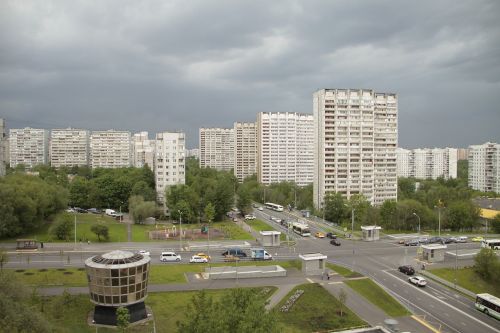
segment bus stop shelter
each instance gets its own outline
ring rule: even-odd
[[[362,232],[362,239],[365,241],[376,241],[380,239],[380,230],[383,229],[379,226],[361,226]]]
[[[280,246],[280,238],[281,232],[277,231],[260,231],[260,242],[262,246],[267,246],[276,247]]]
[[[306,275],[320,275],[324,274],[325,270],[325,265],[327,256],[320,253],[312,253],[308,254],[302,254],[298,256],[302,261],[302,272]]]
[[[421,245],[421,251],[419,251],[419,255],[421,260],[424,260],[430,263],[435,262],[443,262],[445,254],[447,247],[446,245],[438,244],[423,244],[425,245]]]

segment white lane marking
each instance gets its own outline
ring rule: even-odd
[[[423,290],[416,288],[414,289],[420,292],[449,307],[467,317],[477,322],[478,323],[483,325],[487,327],[496,332],[500,332],[500,330],[497,329],[483,322],[478,319],[459,309],[434,296],[432,294],[424,292]],[[400,279],[387,272],[385,273],[397,279]],[[432,307],[432,304],[428,304],[431,305]]]
[[[307,281],[311,283],[314,283],[314,281],[309,278],[306,278]]]

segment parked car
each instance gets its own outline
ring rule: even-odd
[[[181,261],[181,256],[177,254],[174,252],[162,252],[160,257],[160,261],[165,262],[174,261]]]
[[[484,239],[485,238],[481,236],[478,236],[474,237],[470,240],[473,242],[482,242]]]
[[[421,276],[413,276],[408,279],[408,281],[411,283],[419,287],[424,287],[427,283],[426,279]]]
[[[341,245],[340,241],[336,239],[332,239],[330,242],[330,244],[335,246],[339,246]]]
[[[321,232],[316,232],[315,235],[315,237],[320,238],[325,238],[325,233]]]
[[[337,235],[330,232],[329,231],[326,235],[326,237],[332,239],[336,239],[337,237]]]
[[[189,262],[192,263],[207,263],[208,261],[208,259],[200,256],[194,255],[190,258]]]
[[[66,209],[66,212],[71,213],[77,212],[72,208],[70,207]]]
[[[74,207],[73,210],[78,213],[87,213],[87,210],[77,207]]]
[[[402,245],[405,244],[406,240],[404,239],[399,239],[397,243]]]
[[[101,211],[99,209],[95,208],[91,208],[87,210],[88,213],[99,214],[101,214]]]
[[[455,240],[455,239],[451,237],[444,237],[446,238],[442,238],[442,244],[449,244],[456,241]]]
[[[263,211],[265,209],[261,206],[259,206],[258,209],[259,211]]]
[[[247,220],[254,220],[256,217],[254,215],[248,214],[249,215],[245,215],[244,219]]]
[[[145,250],[142,250],[138,251],[138,254],[140,254],[144,256],[150,256],[150,252]]]
[[[211,260],[211,256],[208,255],[208,254],[201,252],[202,253],[197,253],[196,256],[199,256],[205,258],[209,261]]]
[[[430,244],[441,243],[443,242],[443,239],[440,237],[432,237],[430,238],[428,243]]]
[[[398,269],[401,272],[407,275],[413,275],[415,272],[414,268],[410,265],[402,265],[404,266],[399,266]]]
[[[230,256],[243,257],[247,257],[247,255],[242,249],[238,248],[230,248],[222,253],[223,256]]]
[[[460,236],[456,238],[456,242],[459,243],[466,243],[468,239],[468,237],[466,236]]]
[[[415,239],[411,240],[409,240],[405,241],[404,245],[407,246],[418,246],[419,244],[419,240]]]
[[[429,243],[429,239],[425,237],[422,237],[418,239],[418,242],[421,244],[427,244]]]

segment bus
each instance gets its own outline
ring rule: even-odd
[[[299,222],[296,222],[292,223],[292,228],[294,232],[304,237],[308,237],[311,235],[309,227],[307,224]]]
[[[269,203],[265,203],[266,208],[280,212],[284,211],[283,206],[276,204],[268,202]]]
[[[493,250],[500,250],[500,239],[486,239],[481,242],[481,247],[485,248],[489,248]]]
[[[475,308],[499,320],[500,320],[500,298],[494,296],[487,293],[476,294]]]

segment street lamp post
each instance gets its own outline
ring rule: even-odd
[[[440,234],[441,218],[441,207],[442,206],[438,205],[434,207],[438,209],[438,235],[440,238]]]
[[[180,214],[180,220],[179,218],[180,224],[180,233],[179,237],[180,243],[180,250],[182,250],[182,211],[178,210],[179,216]]]
[[[419,215],[417,215],[414,211],[413,215],[415,215],[418,219],[419,222],[418,227],[418,233],[420,237],[421,229],[421,221]]]
[[[75,211],[74,218],[74,247],[76,251],[76,236],[77,232],[76,221],[76,213]]]
[[[355,246],[353,237],[354,229],[354,218],[355,208],[352,208],[351,217],[352,217],[351,228],[351,233],[352,251],[353,256],[352,261],[352,270],[354,273],[355,259]]]

